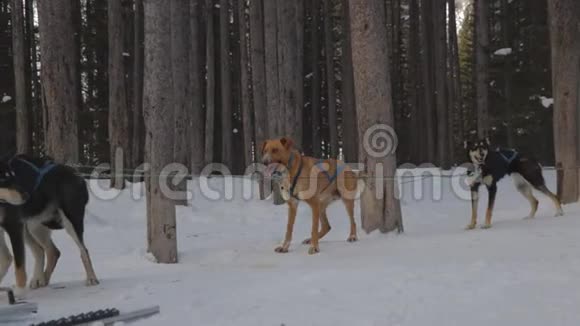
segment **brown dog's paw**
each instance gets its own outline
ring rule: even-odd
[[[347,240],[347,242],[354,243],[352,242],[357,242],[358,240],[357,236],[355,235],[350,235]]]
[[[319,253],[320,251],[318,247],[311,246],[309,249],[308,253],[311,255],[313,255]]]
[[[288,247],[280,246],[276,248],[275,247],[275,252],[278,253],[287,253],[289,252]]]
[[[311,243],[311,238],[308,238],[303,241],[302,242],[303,245],[310,245]]]
[[[474,230],[476,228],[476,224],[470,224],[464,228],[466,229],[464,230]]]

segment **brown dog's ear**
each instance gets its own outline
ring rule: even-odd
[[[285,137],[280,139],[281,144],[288,150],[292,148],[294,145],[294,141],[291,139],[287,137]]]

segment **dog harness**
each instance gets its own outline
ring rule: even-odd
[[[324,160],[320,160],[314,165],[317,167],[325,174],[329,182],[329,183],[333,183],[341,172],[343,171],[346,166],[344,165],[337,165],[335,173],[332,175],[330,175],[328,171],[324,169],[323,163],[324,165]]]
[[[13,171],[18,184],[21,186],[30,194],[34,193],[38,188],[42,182],[45,176],[57,166],[57,164],[51,161],[47,161],[40,167],[37,166],[29,161],[19,157],[14,157],[8,162]]]
[[[320,159],[314,164],[318,169],[324,173],[328,180],[329,184],[331,184],[335,181],[339,174],[343,171],[346,166],[344,165],[337,165],[336,170],[332,176],[324,167],[324,160]],[[290,190],[290,195],[296,199],[299,199],[297,195],[296,196],[294,191],[298,181],[298,179],[301,174],[303,166],[302,160],[300,160],[300,164],[296,176],[293,178]],[[294,160],[294,156],[292,155],[289,160],[288,165],[288,170],[291,170]]]
[[[497,153],[503,158],[505,162],[509,165],[513,162],[518,155],[518,153],[517,151],[512,149],[506,150],[496,149]]]
[[[300,161],[298,171],[295,177],[293,178],[291,186],[289,192],[291,196],[298,200],[299,199],[297,195],[295,195],[294,190],[297,184],[299,176],[300,176],[303,168],[303,162],[301,158]],[[294,155],[291,155],[288,164],[288,170],[290,171],[292,167],[294,159]]]

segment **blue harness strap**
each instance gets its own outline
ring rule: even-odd
[[[508,150],[503,150],[498,149],[497,151],[499,155],[503,158],[505,162],[509,165],[514,161],[518,154],[518,152],[517,151],[512,149]],[[508,152],[512,154],[509,157],[504,154],[504,152]]]
[[[17,161],[24,164],[29,168],[36,174],[34,178],[34,184],[32,185],[32,189],[28,189],[32,193],[36,191],[42,182],[45,176],[57,166],[57,164],[51,161],[44,162],[43,166],[39,167],[25,159],[16,157],[11,160],[9,164],[12,166],[13,162]],[[22,173],[22,171],[14,171],[17,178],[19,173]]]
[[[324,168],[323,163],[324,165],[324,160],[320,160],[314,165],[325,174],[329,182],[330,183],[334,182],[340,173],[343,171],[346,166],[344,165],[337,165],[335,173],[332,175],[325,169]]]

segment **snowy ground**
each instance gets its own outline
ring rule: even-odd
[[[511,180],[507,179],[500,184],[493,229],[487,230],[463,231],[469,220],[470,203],[452,195],[446,178],[443,184],[442,200],[431,200],[428,192],[419,201],[412,198],[410,184],[404,185],[403,211],[406,233],[402,235],[360,234],[360,242],[347,244],[348,224],[341,202],[331,206],[329,215],[333,230],[321,243],[321,254],[309,257],[306,246],[300,244],[310,228],[310,213],[306,205],[301,206],[295,230],[295,241],[290,253],[281,255],[273,250],[282,238],[286,223],[286,206],[272,206],[270,201],[242,200],[238,186],[231,201],[202,199],[197,189],[193,207],[178,209],[178,236],[180,264],[171,266],[156,265],[145,258],[145,201],[133,200],[128,190],[115,199],[106,201],[93,198],[88,208],[86,238],[101,285],[89,288],[83,286],[84,274],[76,247],[64,232],[56,232],[55,238],[63,253],[50,288],[28,292],[28,300],[39,303],[40,311],[35,322],[89,310],[112,307],[123,310],[159,304],[163,313],[138,325],[381,325],[423,326],[428,325],[578,325],[580,321],[580,240],[580,206],[565,207],[566,217],[553,218],[554,210],[549,200],[540,196],[540,208],[536,220],[522,220],[529,210],[527,201],[516,192]],[[555,189],[554,174],[547,173],[550,188]],[[482,189],[481,213],[487,200],[486,192]],[[3,284],[13,284],[11,271]]]

